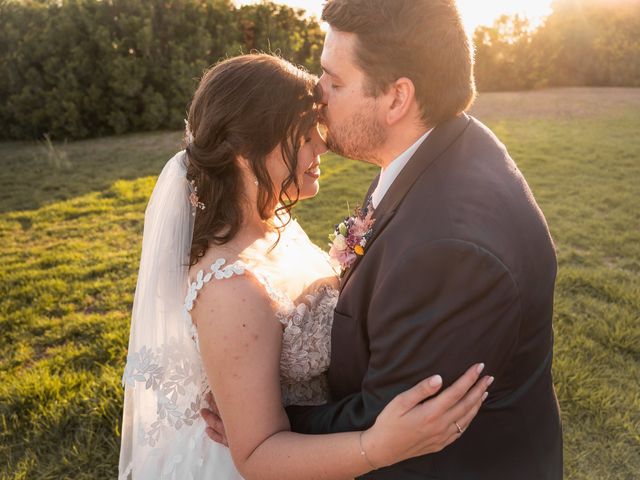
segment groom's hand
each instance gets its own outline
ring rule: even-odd
[[[209,438],[216,442],[228,447],[228,443],[223,423],[218,409],[212,394],[209,392],[205,398],[209,406],[209,409],[203,409],[199,412],[208,426],[205,431]]]

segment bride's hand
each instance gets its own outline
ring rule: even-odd
[[[437,375],[422,381],[412,388],[396,396],[383,410],[378,416],[373,426],[361,434],[361,445],[367,459],[374,468],[381,468],[414,457],[437,452],[459,438],[474,418],[486,396],[486,390],[493,381],[493,377],[485,377],[477,381],[485,365],[479,364],[472,367],[452,385],[431,400],[424,401],[438,392],[442,385],[442,379]]]

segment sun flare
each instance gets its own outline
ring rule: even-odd
[[[538,26],[551,11],[551,0],[457,0],[458,4],[467,32],[471,35],[476,28],[481,25],[491,25],[499,17],[504,14],[512,15],[519,14],[529,18],[533,26]],[[279,3],[283,3],[293,7],[305,9],[310,14],[319,18],[325,0],[273,0]],[[237,5],[255,3],[259,0],[236,0]]]

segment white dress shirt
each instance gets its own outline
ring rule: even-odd
[[[382,200],[388,190],[403,169],[420,146],[428,136],[432,130],[432,129],[426,132],[412,145],[389,164],[386,168],[382,168],[378,183],[371,197],[373,208],[376,209]]]

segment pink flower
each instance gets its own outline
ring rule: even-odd
[[[196,193],[191,193],[190,196],[190,202],[193,207],[197,207],[199,202],[199,199]]]
[[[329,254],[331,258],[336,260],[344,268],[348,268],[356,260],[357,256],[354,252],[348,249],[339,249],[334,243],[331,247]]]
[[[357,217],[354,221],[352,228],[351,228],[349,233],[357,237],[362,237],[371,229],[372,223],[366,219],[368,217],[363,218]]]
[[[191,205],[195,208],[203,210],[205,209],[205,205],[201,202],[200,203],[199,198],[197,194],[197,188],[195,191],[190,194],[189,198]]]

